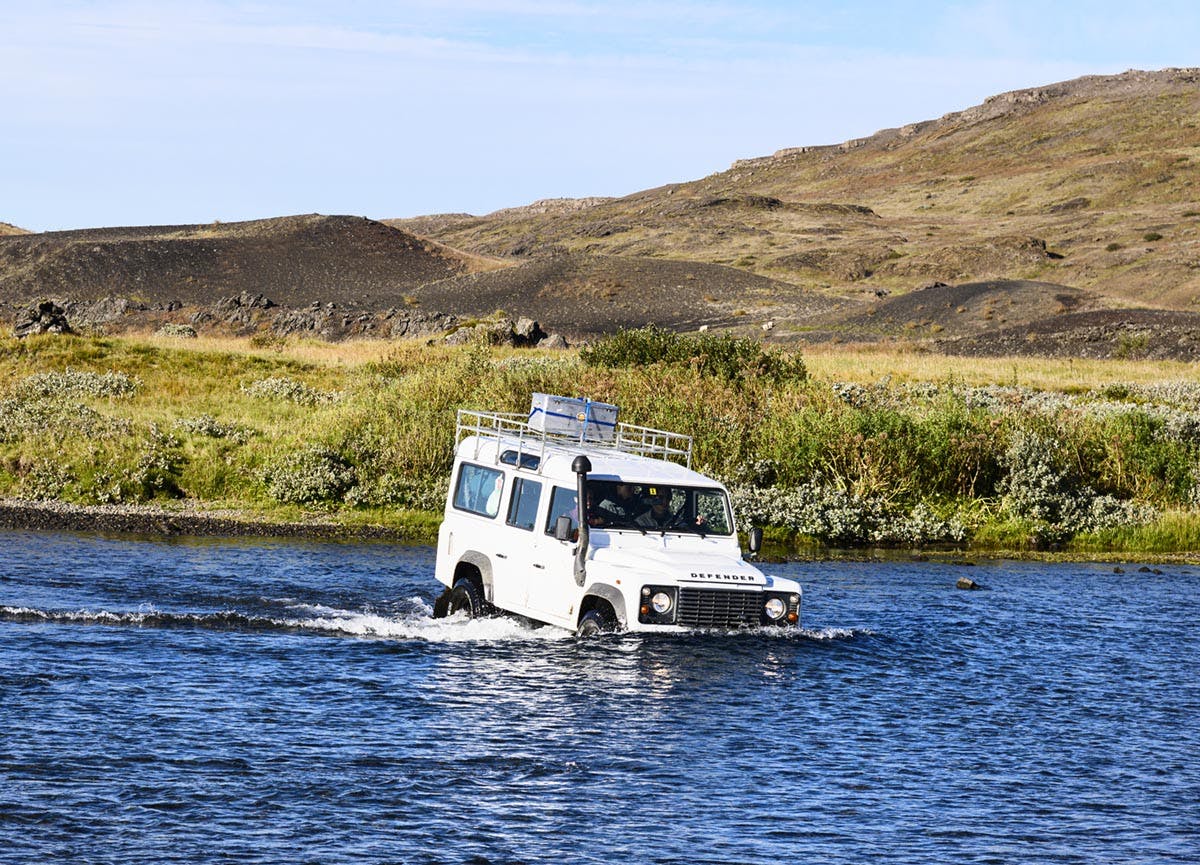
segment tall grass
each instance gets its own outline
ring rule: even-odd
[[[430,528],[445,496],[456,408],[527,411],[531,391],[581,395],[621,405],[623,420],[693,435],[696,467],[729,483],[741,517],[774,527],[777,536],[835,544],[971,543],[994,548],[1041,548],[1074,544],[1085,550],[1195,549],[1200,497],[1200,385],[1194,372],[1168,363],[1089,362],[1082,377],[1071,363],[1025,361],[981,362],[846,351],[798,356],[731,339],[684,337],[634,331],[580,353],[517,351],[477,343],[456,348],[407,343],[279,343],[266,348],[228,341],[54,337],[0,340],[0,495],[87,503],[192,500],[292,518],[299,509],[317,509],[348,523],[374,520]]]

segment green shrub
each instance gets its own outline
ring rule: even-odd
[[[345,498],[347,503],[356,507],[396,507],[440,513],[445,506],[449,485],[449,477],[420,479],[406,479],[390,473],[367,483],[356,486],[347,491]]]
[[[305,505],[324,504],[341,501],[357,480],[355,470],[343,456],[328,448],[321,446],[313,446],[297,453],[288,454],[271,464],[262,472],[261,479],[271,497],[279,502]]]
[[[109,372],[101,374],[68,370],[64,372],[41,373],[28,376],[18,383],[16,393],[19,397],[54,398],[67,396],[104,397],[131,397],[141,385],[141,381],[119,372]]]
[[[1102,419],[1092,435],[1099,439],[1093,446],[1097,454],[1095,483],[1103,489],[1117,495],[1168,504],[1186,502],[1194,483],[1193,472],[1198,432],[1176,415],[1171,422],[1143,411],[1125,411]]]
[[[238,444],[245,444],[253,434],[253,430],[234,424],[223,424],[211,415],[200,415],[195,417],[183,418],[175,420],[175,426],[183,431],[197,435],[217,439],[228,439]]]
[[[155,332],[155,336],[182,339],[196,339],[198,335],[194,327],[186,324],[172,323],[165,324]]]
[[[313,388],[300,381],[287,377],[269,377],[242,387],[243,392],[255,398],[284,400],[308,407],[333,403],[342,398],[343,394],[336,392],[321,391]]]
[[[690,367],[702,376],[741,381],[747,377],[764,379],[777,384],[802,381],[807,378],[807,369],[799,356],[768,350],[756,340],[725,334],[682,335],[655,325],[643,328],[623,331],[580,350],[580,358],[587,366],[615,368],[638,367],[660,364]]]
[[[142,502],[157,498],[174,498],[183,495],[179,483],[184,461],[179,441],[152,424],[145,435],[116,443],[104,456],[90,465],[75,465],[81,497],[86,502],[102,504],[129,502]]]
[[[1001,485],[1003,512],[1013,519],[1026,522],[1041,543],[1062,541],[1080,532],[1093,532],[1108,528],[1144,524],[1157,516],[1154,508],[1106,495],[1100,495],[1069,473],[1064,463],[1062,445],[1033,431],[1020,430],[1013,437],[1004,455],[1004,462],[1007,474]]]
[[[106,417],[83,403],[62,398],[30,397],[0,398],[0,443],[18,441],[24,439],[44,439],[48,437],[55,440],[78,437],[89,439],[116,438],[130,433],[133,427],[127,419]]]
[[[944,517],[937,515],[929,504],[920,503],[908,510],[894,506],[881,497],[860,495],[828,485],[804,484],[790,488],[734,486],[729,490],[737,521],[744,528],[752,525],[780,527],[830,544],[844,546],[877,545],[911,545],[946,542],[961,543],[967,536],[966,526],[956,517]]]
[[[69,489],[76,479],[70,467],[55,460],[40,457],[21,475],[18,490],[18,498],[36,501],[48,501],[67,497]]]

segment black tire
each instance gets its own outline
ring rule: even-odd
[[[445,618],[449,613],[449,605],[452,589],[446,588],[435,601],[433,608],[433,617],[436,619]]]
[[[477,586],[467,578],[459,578],[450,589],[446,607],[447,615],[452,615],[459,612],[465,612],[469,618],[477,618],[481,616],[484,608],[482,596]]]
[[[615,632],[619,628],[615,615],[609,607],[602,605],[593,608],[584,613],[579,622],[577,634],[582,637],[593,636]]]

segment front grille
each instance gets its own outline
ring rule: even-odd
[[[709,628],[733,628],[743,626],[757,626],[761,623],[762,593],[755,591],[747,591],[716,589],[698,589],[681,587],[679,591],[677,623],[688,627]]]

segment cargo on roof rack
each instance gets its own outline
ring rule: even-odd
[[[618,407],[586,400],[569,400],[579,411],[571,416],[560,410],[563,402],[553,403],[554,408],[547,410],[542,394],[535,394],[534,404],[529,415],[461,409],[457,412],[455,445],[472,434],[480,444],[484,440],[504,439],[512,442],[517,453],[543,459],[547,445],[582,445],[588,448],[609,449],[632,455],[672,461],[691,467],[693,441],[691,436],[652,428],[617,422]],[[552,400],[567,401],[562,396]]]

